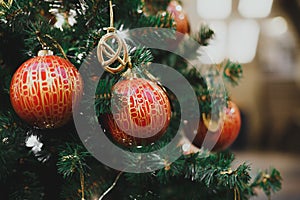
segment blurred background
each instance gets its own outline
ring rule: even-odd
[[[272,199],[282,199],[296,200],[300,199],[300,126],[300,42],[300,0],[182,0],[183,6],[188,16],[192,31],[199,30],[200,24],[208,24],[215,32],[215,37],[206,50],[214,62],[219,63],[225,58],[229,58],[233,61],[237,61],[243,64],[244,76],[239,86],[235,87],[228,87],[232,98],[241,109],[243,121],[242,129],[238,138],[232,148],[236,153],[238,162],[246,161],[252,165],[253,174],[260,168],[267,168],[273,165],[282,172],[283,180],[283,190]],[[258,199],[267,199],[262,194]]]

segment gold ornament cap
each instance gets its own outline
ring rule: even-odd
[[[40,50],[38,53],[38,56],[49,56],[53,55],[53,51],[45,49],[44,50]]]

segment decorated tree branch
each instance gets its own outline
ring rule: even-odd
[[[243,76],[242,65],[225,59],[221,64],[201,64],[201,57],[206,53],[201,48],[208,45],[215,33],[205,24],[196,33],[192,33],[186,14],[179,1],[125,0],[47,0],[43,1],[33,0],[0,1],[0,183],[1,199],[104,199],[179,199],[249,199],[256,194],[257,189],[263,190],[267,197],[281,189],[281,173],[275,169],[261,171],[254,177],[250,177],[250,166],[245,163],[233,168],[234,154],[228,149],[238,136],[241,125],[240,110],[219,81],[227,81],[236,87]],[[107,163],[122,163],[119,168],[101,161],[98,155],[107,155]],[[172,86],[179,88],[181,94],[172,90]],[[158,44],[160,48],[149,48]],[[115,152],[124,152],[122,156]]]

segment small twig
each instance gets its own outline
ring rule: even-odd
[[[66,60],[68,60],[67,56],[64,51],[60,44],[53,38],[50,35],[46,34],[43,36],[46,37],[50,40],[52,41],[54,47],[58,48],[61,53]],[[44,49],[48,47],[47,43],[42,39],[40,31],[36,31],[37,40],[38,40],[42,47]]]
[[[114,188],[120,177],[123,173],[122,170],[117,176],[115,180],[111,186],[100,196],[99,200],[101,200]]]
[[[49,35],[47,34],[44,36],[46,37],[52,41],[54,46],[59,49],[59,50],[65,59],[68,60],[67,56],[64,51],[60,44],[54,39]]]
[[[238,188],[236,186],[234,189],[234,200],[240,200],[240,193]]]
[[[82,198],[80,199],[85,200],[85,192],[84,189],[85,191],[84,184],[85,184],[84,181],[85,183],[84,177],[83,170],[81,166],[80,177],[81,191],[81,196]]]
[[[48,46],[47,45],[41,37],[41,33],[38,31],[36,31],[37,40],[38,40],[42,47],[42,49],[44,49]]]
[[[110,27],[114,27],[114,16],[113,9],[112,0],[109,1],[110,13]]]

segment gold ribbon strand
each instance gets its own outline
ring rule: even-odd
[[[12,5],[13,1],[14,0],[8,0],[7,4],[4,0],[0,0],[0,5],[8,9],[10,9]]]
[[[120,37],[116,32],[114,25],[114,17],[112,0],[109,1],[110,13],[110,26],[106,28],[107,32],[100,40],[98,44],[97,50],[97,54],[98,60],[102,67],[107,71],[113,74],[117,73],[121,71],[125,68],[126,65],[132,66],[130,61],[130,57],[129,57],[127,45],[123,38]],[[117,49],[118,50],[114,50],[108,43],[109,40],[114,41],[118,44]],[[121,64],[118,67],[114,68],[110,67],[115,61],[117,61]]]
[[[58,49],[65,59],[68,60],[67,56],[62,47],[56,40],[49,35],[47,34],[45,34],[44,37],[48,38],[52,43],[53,46]],[[48,45],[47,44],[42,38],[40,31],[36,31],[36,35],[37,39],[41,45],[43,49],[47,48]]]

